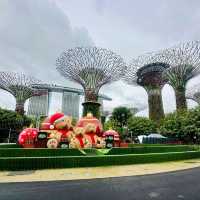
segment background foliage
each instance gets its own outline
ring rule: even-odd
[[[32,123],[33,119],[30,118],[24,115],[25,116],[20,115],[13,111],[0,108],[0,128],[4,128],[8,129],[19,130],[23,129],[24,126],[28,126]]]
[[[196,107],[198,108],[188,110],[184,110],[166,115],[165,119],[162,120],[159,130],[160,130],[160,133],[168,137],[175,137],[185,142],[196,142],[199,140],[200,136],[200,107]]]
[[[155,133],[157,130],[156,123],[149,119],[145,117],[133,117],[129,119],[128,123],[128,127],[129,131],[131,131],[133,136],[144,135],[146,135],[150,133]]]

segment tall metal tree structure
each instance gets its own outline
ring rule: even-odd
[[[40,81],[32,77],[26,76],[26,75],[22,73],[6,72],[0,72],[0,88],[10,93],[15,97],[16,101],[16,106],[15,111],[21,115],[25,114],[24,113],[24,105],[26,100],[33,96],[40,95],[40,92],[37,90],[32,88],[32,85],[35,84],[40,83]]]
[[[187,89],[186,92],[186,99],[190,99],[196,102],[200,107],[200,86],[199,85],[196,85],[192,86],[193,87]]]
[[[146,91],[148,95],[149,114],[149,118],[155,121],[159,122],[164,116],[164,112],[161,92],[163,87],[167,81],[166,79],[163,79],[163,73],[169,66],[165,60],[164,62],[163,56],[162,54],[156,53],[150,53],[139,56],[138,58],[132,60],[127,69],[125,74],[124,79],[128,84],[135,85],[137,84],[143,87]]]
[[[83,87],[85,94],[85,101],[83,104],[83,115],[85,116],[88,112],[92,112],[94,116],[99,117],[99,108],[100,104],[97,101],[100,88],[104,85],[112,82],[117,81],[124,75],[124,71],[126,66],[122,58],[118,55],[113,52],[106,49],[94,47],[77,47],[73,49],[70,49],[62,53],[60,57],[58,58],[56,63],[58,71],[65,77],[79,84]]]
[[[172,86],[175,92],[176,98],[176,104],[177,110],[183,109],[187,109],[186,97],[185,95],[187,82],[200,73],[200,42],[198,41],[194,41],[190,42],[187,42],[165,50],[162,53],[165,60],[169,61],[167,62],[170,66],[170,68],[165,71],[164,76],[167,80],[168,78],[168,83]]]

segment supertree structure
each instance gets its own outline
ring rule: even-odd
[[[127,69],[125,74],[124,79],[128,84],[135,85],[137,84],[143,87],[146,91],[148,95],[149,114],[149,118],[155,121],[159,122],[164,116],[164,112],[161,92],[163,87],[167,81],[167,79],[163,79],[162,73],[170,66],[167,64],[167,60],[165,61],[162,55],[163,54],[153,52],[146,54],[142,55],[137,58],[132,60],[129,65]]]
[[[170,68],[165,71],[164,76],[167,80],[168,78],[168,83],[172,86],[175,92],[176,100],[176,104],[177,110],[186,109],[187,109],[186,96],[185,94],[186,90],[186,86],[189,80],[190,80],[194,77],[200,73],[200,42],[198,41],[193,41],[191,42],[187,42],[165,50],[162,53],[164,58],[168,60],[168,64],[170,65]]]
[[[100,104],[98,102],[98,96],[100,88],[104,85],[110,83],[114,81],[118,81],[124,74],[126,66],[122,58],[118,55],[113,52],[106,49],[94,47],[77,47],[73,49],[69,49],[61,54],[56,63],[58,71],[65,77],[79,84],[83,87],[85,95],[85,101],[83,104],[83,115],[87,115],[87,112],[92,112],[94,116],[99,117],[99,108]]]
[[[41,95],[39,91],[31,87],[34,84],[40,83],[40,81],[32,77],[26,75],[22,73],[8,72],[0,72],[0,88],[8,92],[14,96],[16,100],[16,106],[15,111],[21,115],[25,114],[24,113],[24,105],[26,100],[33,96],[36,96]]]
[[[200,86],[199,85],[195,85],[187,89],[186,90],[186,99],[190,99],[194,101],[200,105]]]

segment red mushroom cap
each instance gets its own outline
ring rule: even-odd
[[[37,137],[38,133],[38,129],[34,128],[27,128],[23,130],[19,135],[18,140],[19,144],[23,146],[25,144],[26,144],[27,141],[34,141]]]
[[[120,137],[118,132],[117,132],[114,130],[108,130],[103,133],[103,137],[105,137],[109,135],[115,136],[114,137],[115,142],[116,141],[119,140],[119,136]]]

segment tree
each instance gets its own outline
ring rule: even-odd
[[[112,120],[117,124],[116,126],[120,128],[121,132],[120,130],[121,134],[123,132],[123,128],[128,125],[128,121],[130,117],[131,118],[132,117],[132,113],[131,113],[130,109],[129,109],[126,107],[117,107],[113,110],[112,114],[111,119]]]
[[[131,131],[133,136],[144,135],[146,135],[153,132],[156,132],[157,128],[155,122],[147,118],[143,117],[133,117],[128,120],[128,126],[129,132]]]
[[[56,63],[58,71],[65,77],[79,84],[83,87],[85,96],[85,101],[83,104],[83,115],[86,116],[89,111],[95,116],[99,118],[100,117],[100,113],[99,109],[100,105],[98,102],[99,91],[103,85],[110,83],[114,81],[118,81],[124,74],[125,69],[126,65],[121,57],[113,52],[106,49],[99,48],[95,47],[89,47],[83,48],[81,47],[77,47],[73,49],[68,49],[67,51],[62,53],[60,57],[58,58]]]
[[[16,100],[16,106],[15,110],[18,114],[23,115],[24,115],[24,105],[26,100],[33,96],[37,96],[40,95],[40,92],[32,87],[33,84],[36,84],[40,82],[40,81],[32,77],[27,76],[22,73],[6,72],[0,72],[0,88],[7,91],[8,92],[14,96]]]
[[[4,109],[1,109],[0,107],[0,128],[11,129],[17,130],[20,131],[24,128],[22,127],[29,126],[32,122],[31,118],[28,117],[24,115],[25,116],[20,115],[17,113],[16,112]]]
[[[161,122],[160,130],[161,134],[165,135],[169,137],[175,137],[182,141],[187,142],[193,142],[200,137],[200,108],[198,107],[199,108],[188,110],[183,110],[166,115],[165,119]]]
[[[161,92],[164,85],[166,84],[167,80],[163,78],[163,73],[169,66],[165,60],[163,62],[163,57],[161,54],[157,53],[149,53],[140,56],[137,58],[132,60],[127,69],[124,77],[124,81],[128,83],[128,84],[135,85],[137,84],[143,87],[146,91],[148,96],[149,114],[149,118],[157,122],[159,122],[164,116],[164,112]]]
[[[190,99],[196,102],[200,107],[200,87],[198,83],[197,85],[195,85],[191,87],[186,90],[186,98],[189,99]]]
[[[132,115],[131,110],[126,107],[118,107],[114,108],[114,109],[112,113],[112,116],[111,116],[113,120],[115,120],[120,127],[127,126],[128,122],[128,119],[133,116]]]
[[[196,76],[200,73],[200,42],[198,41],[194,41],[190,42],[187,42],[165,50],[162,53],[164,59],[170,66],[170,68],[169,68],[165,71],[164,76],[168,81],[168,82],[173,88],[175,92],[176,100],[176,104],[177,110],[183,109],[187,109],[186,97],[185,92],[186,94],[186,86],[189,80]]]
[[[111,118],[112,119],[110,119],[104,123],[104,130],[107,130],[112,129],[118,132],[119,133],[121,133],[121,130],[117,122]]]

